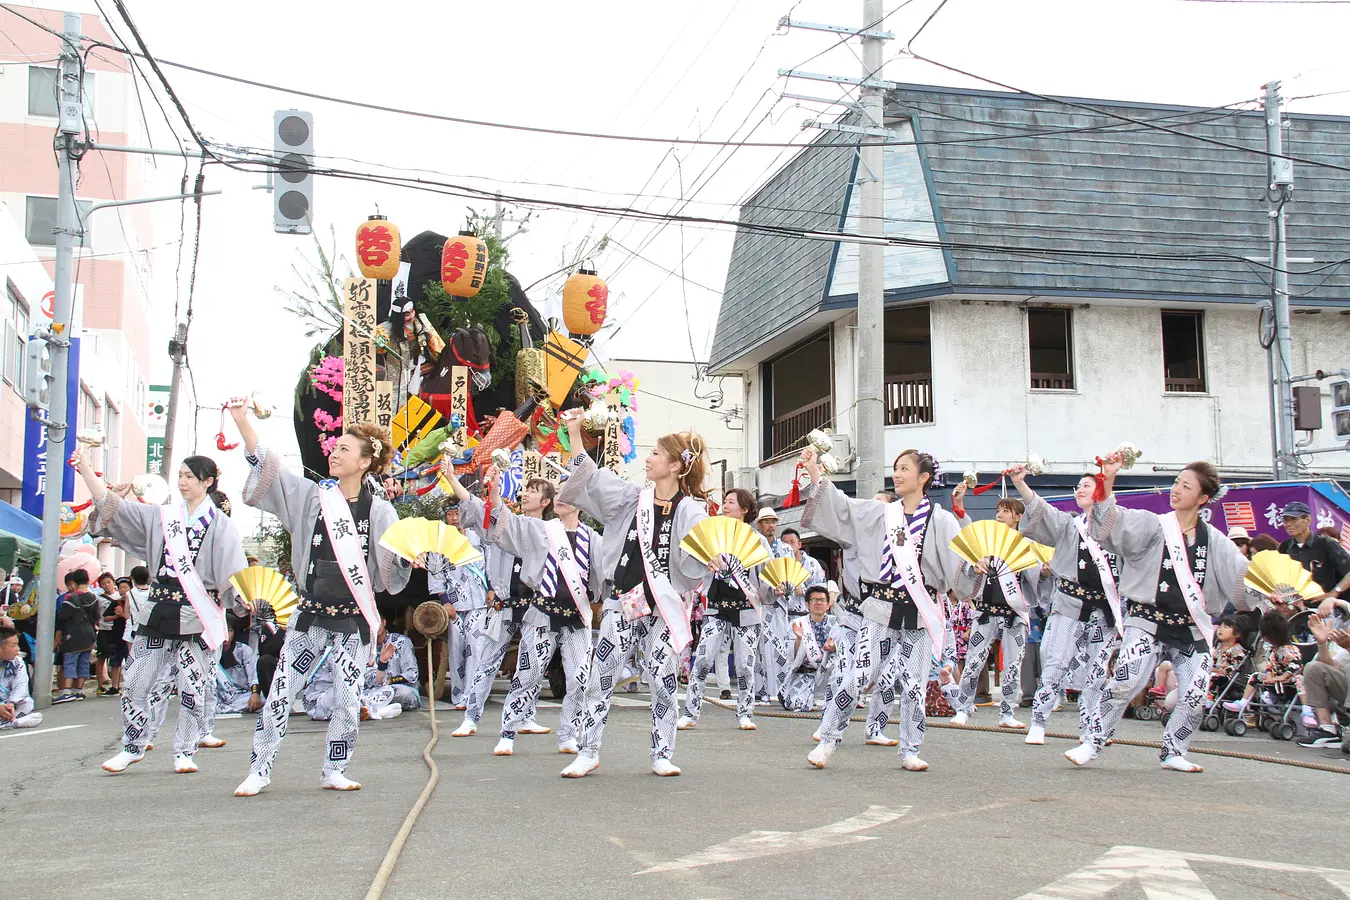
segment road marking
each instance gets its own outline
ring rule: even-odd
[[[690,855],[649,868],[634,874],[641,875],[673,871],[768,856],[795,853],[854,843],[877,840],[876,836],[860,835],[855,832],[877,827],[894,821],[904,816],[912,808],[907,806],[896,809],[873,805],[860,815],[827,825],[796,832],[766,831],[754,831]]]
[[[1345,870],[1128,846],[1113,847],[1092,863],[1038,890],[1023,895],[1017,900],[1086,900],[1103,897],[1123,885],[1136,882],[1148,900],[1219,900],[1190,866],[1193,861],[1249,869],[1319,876],[1350,898],[1350,871]]]
[[[41,729],[27,730],[17,730],[11,734],[0,736],[0,740],[24,737],[85,727],[85,724],[78,724]]]

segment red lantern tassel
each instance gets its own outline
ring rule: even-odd
[[[1102,502],[1107,499],[1107,495],[1105,483],[1106,479],[1104,472],[1104,460],[1099,456],[1095,458],[1095,464],[1099,467],[1099,472],[1094,476],[1095,484],[1094,491],[1092,497],[1094,503]]]
[[[545,455],[559,448],[559,439],[557,431],[549,434],[539,446],[539,454]]]
[[[226,413],[226,407],[222,407],[221,412],[220,429],[216,437],[216,444],[219,451],[223,452],[227,452],[237,448],[240,446],[239,442],[228,443],[224,433],[224,429]]]
[[[80,504],[72,506],[72,511],[76,513],[82,512],[92,506],[94,501],[92,499]]]
[[[782,504],[783,508],[792,508],[801,505],[801,498],[800,479],[804,471],[804,467],[802,463],[798,462],[795,469],[792,485],[788,495]]]
[[[1011,468],[1003,471],[998,478],[991,482],[984,485],[980,485],[972,489],[969,493],[973,496],[978,496],[990,490],[1001,483],[1002,479],[1012,471]]]

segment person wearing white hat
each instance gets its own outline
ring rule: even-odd
[[[1243,555],[1250,558],[1251,552],[1251,539],[1250,534],[1247,529],[1241,526],[1231,526],[1228,530],[1227,537],[1234,542]]]

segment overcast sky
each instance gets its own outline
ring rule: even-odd
[[[838,99],[845,89],[777,76],[837,42],[825,33],[777,29],[780,17],[858,27],[863,3],[823,0],[693,0],[682,4],[597,0],[578,2],[236,2],[193,15],[195,5],[165,0],[126,0],[151,52],[164,59],[329,95],[461,117],[583,131],[766,141],[806,140],[800,123],[830,110],[779,98],[783,90]],[[1350,5],[1162,0],[950,0],[913,46],[928,57],[1029,90],[1075,96],[1211,106],[1256,98],[1269,77],[1284,80],[1286,97],[1350,89],[1345,47]],[[734,221],[738,203],[793,152],[769,147],[735,150],[558,137],[429,121],[295,97],[168,68],[164,69],[200,133],[222,142],[270,148],[273,110],[294,107],[314,113],[316,152],[362,171],[425,169],[431,177],[534,198],[672,211],[697,190],[686,213]],[[314,254],[311,239],[273,233],[269,194],[251,188],[260,178],[209,166],[206,186],[226,194],[206,199],[190,350],[201,404],[218,404],[231,393],[258,390],[284,407],[311,346],[273,288],[296,285],[289,268]],[[527,286],[557,269],[577,246],[611,235],[610,249],[596,260],[611,289],[610,317],[622,325],[607,351],[614,357],[706,358],[733,231],[604,218],[568,210],[542,209],[511,244],[511,271]],[[320,179],[313,204],[320,233],[336,228],[339,249],[350,258],[354,227],[377,209],[398,224],[406,240],[426,228],[450,234],[462,224],[467,207],[491,204],[372,184]],[[887,0],[887,80],[984,87],[898,54],[940,0]],[[173,304],[176,247],[155,252],[155,284],[166,337]],[[810,61],[805,70],[857,77],[861,67],[855,39]],[[1292,103],[1295,110],[1350,113],[1350,93]],[[261,429],[267,441],[294,448],[286,408]],[[160,210],[156,245],[178,238],[178,208]],[[197,443],[212,452],[218,412],[199,417]],[[688,308],[688,329],[656,329],[654,316]],[[162,193],[176,193],[181,165],[160,163]],[[244,464],[231,453],[224,487],[236,494]],[[159,112],[148,104],[157,144],[172,145]],[[557,277],[530,292],[537,304],[562,285]],[[153,380],[168,380],[158,335]],[[92,0],[73,0],[73,8],[94,13]]]

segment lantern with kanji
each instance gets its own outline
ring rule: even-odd
[[[448,295],[466,299],[474,297],[480,291],[485,279],[488,259],[486,243],[471,231],[463,231],[458,235],[447,239],[442,250],[441,276],[442,286]]]
[[[359,226],[356,235],[356,255],[361,274],[368,279],[391,280],[396,276],[400,265],[401,241],[398,227],[379,215],[371,215],[367,221]]]
[[[606,282],[598,276],[594,269],[584,266],[566,280],[563,290],[563,302],[564,322],[571,335],[592,335],[601,328],[605,320],[607,308],[608,290]]]

